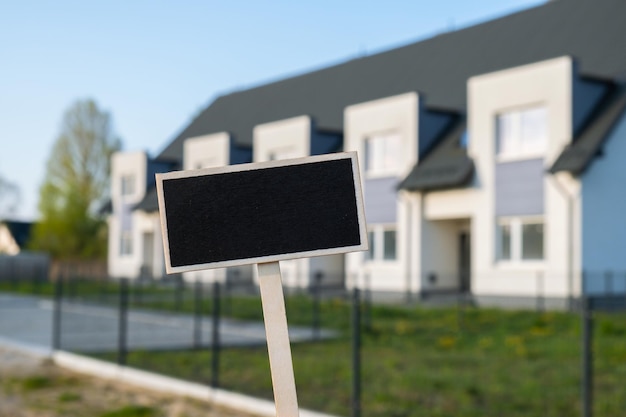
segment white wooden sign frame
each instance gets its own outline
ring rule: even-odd
[[[330,255],[359,251],[363,251],[368,249],[367,233],[358,160],[356,152],[343,152],[309,157],[246,164],[232,165],[221,167],[163,173],[156,173],[156,183],[165,257],[166,272],[170,274],[215,268],[220,268],[270,262],[307,257]],[[187,178],[217,174],[254,170],[276,167],[297,165],[316,162],[329,161],[349,158],[352,162],[352,170],[354,179],[356,204],[359,226],[360,244],[358,245],[292,253],[208,263],[182,266],[172,266],[170,260],[170,250],[166,217],[167,206],[163,196],[163,181],[170,179]]]
[[[279,263],[280,260],[346,253],[356,251],[363,251],[368,249],[367,235],[359,168],[356,151],[285,160],[246,164],[196,170],[156,174],[156,182],[167,273],[175,273],[214,268],[219,268],[251,264],[256,263],[262,302],[270,366],[277,417],[298,417],[299,413],[284,300]],[[170,252],[166,216],[167,205],[164,199],[163,182],[169,179],[184,178],[294,165],[336,160],[351,159],[360,244],[308,251],[208,263],[173,267],[170,261]]]

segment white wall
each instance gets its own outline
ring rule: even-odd
[[[612,131],[603,148],[602,156],[593,159],[589,168],[582,176],[582,223],[583,267],[587,274],[587,288],[591,293],[606,292],[604,272],[609,271],[614,271],[614,277],[613,289],[622,292],[626,291],[626,166],[624,162],[626,158],[626,115],[622,115],[621,119]]]
[[[417,161],[418,155],[418,122],[420,105],[418,93],[411,92],[400,95],[348,106],[344,112],[344,150],[349,151],[357,151],[359,156],[364,197],[368,191],[366,185],[368,178],[364,171],[365,140],[373,135],[391,132],[400,135],[403,151],[396,165],[397,169],[393,174],[398,178],[403,178],[408,174]],[[365,275],[369,275],[369,281],[373,290],[400,292],[407,290],[411,259],[408,246],[411,238],[407,231],[409,227],[411,206],[408,199],[398,199],[397,204],[397,259],[393,261],[364,261],[364,253],[351,253],[346,256],[346,270],[352,279],[360,283],[364,282]]]
[[[228,133],[224,132],[189,138],[184,141],[183,150],[183,169],[187,170],[214,167],[225,166],[230,164],[230,137]]]
[[[290,158],[306,157],[310,155],[312,128],[312,123],[309,116],[304,115],[296,117],[258,125],[253,128],[253,162],[261,162],[270,160],[272,155],[284,155]]]
[[[476,178],[474,186],[481,189],[476,198],[476,212],[472,226],[472,241],[473,257],[472,261],[473,291],[480,295],[534,295],[536,291],[537,272],[545,274],[545,294],[551,296],[567,296],[569,289],[567,275],[571,267],[568,254],[569,245],[564,236],[571,236],[570,225],[567,214],[567,199],[549,177],[545,176],[545,213],[544,238],[545,262],[520,262],[514,265],[498,262],[495,258],[495,238],[496,234],[494,204],[496,124],[496,116],[500,112],[525,106],[543,105],[547,107],[549,122],[548,132],[549,140],[544,160],[546,169],[550,166],[568,143],[572,141],[572,108],[574,66],[571,57],[563,57],[474,77],[468,81],[468,131],[470,139],[468,151],[476,166]],[[573,179],[571,187],[575,192],[576,185]],[[579,246],[581,242],[574,242],[573,247]]]
[[[131,151],[129,152],[118,152],[112,155],[111,166],[111,196],[113,211],[108,220],[109,243],[108,248],[108,266],[109,274],[114,277],[137,277],[142,264],[142,251],[140,229],[136,227],[136,220],[131,208],[143,199],[146,191],[148,157],[144,151]],[[125,255],[120,254],[120,242],[122,230],[128,228],[132,229],[132,253]],[[121,185],[123,176],[133,175],[134,181],[134,191],[130,194],[123,196]]]

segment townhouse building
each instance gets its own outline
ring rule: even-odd
[[[124,152],[113,156],[112,211],[109,217],[109,272],[115,276],[163,276],[163,262],[153,173],[157,172],[298,157],[341,151],[358,151],[370,245],[368,252],[329,257],[281,262],[285,286],[306,289],[318,284],[345,287],[366,285],[378,294],[427,296],[442,293],[466,293],[483,302],[523,300],[540,294],[558,307],[585,293],[626,292],[626,221],[621,213],[626,213],[626,167],[621,162],[626,156],[626,24],[626,3],[618,0],[556,0],[527,10],[408,45],[264,85],[218,97],[154,158],[143,152]],[[186,279],[254,280],[252,268],[201,272]]]

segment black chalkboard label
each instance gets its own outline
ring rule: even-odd
[[[166,268],[168,273],[273,261],[311,256],[334,254],[367,249],[367,240],[356,152],[325,155],[298,159],[157,174],[157,187],[166,258]]]

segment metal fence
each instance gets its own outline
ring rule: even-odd
[[[477,308],[468,294],[447,295],[444,303],[413,299],[392,305],[375,303],[375,294],[368,285],[349,291],[315,285],[309,290],[286,291],[286,306],[294,352],[294,363],[302,406],[340,415],[363,416],[554,416],[613,417],[626,416],[626,392],[623,385],[626,375],[626,297],[621,291],[578,299],[571,312],[548,311],[539,292],[535,311]],[[230,287],[221,283],[185,282],[177,277],[164,281],[95,279],[62,271],[53,282],[25,279],[0,279],[0,290],[6,294],[19,292],[37,295],[41,311],[28,318],[48,320],[52,347],[94,356],[130,366],[151,370],[272,399],[269,368],[263,366],[265,336],[257,287],[251,286]],[[12,310],[3,307],[0,297],[0,329]],[[240,362],[249,362],[261,370],[243,372]],[[264,382],[255,387],[249,374],[266,376]],[[333,385],[332,396],[322,387]],[[616,281],[618,274],[604,275]]]

